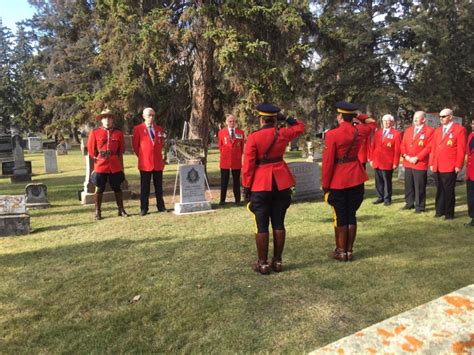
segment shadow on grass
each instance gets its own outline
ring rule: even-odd
[[[62,210],[52,211],[47,209],[34,211],[30,211],[30,214],[33,218],[38,217],[44,217],[57,215],[74,214],[72,215],[87,213],[92,213],[92,212],[94,208],[91,204],[90,208],[89,206],[84,206],[76,208],[68,208],[67,211]],[[55,205],[54,208],[62,208],[67,207],[67,205],[61,206],[59,206]],[[108,210],[108,208],[106,208],[102,210]],[[37,211],[41,211],[42,212],[37,212]]]
[[[82,226],[85,224],[83,223],[74,223],[70,224],[64,225],[51,226],[35,228],[32,228],[31,233],[31,234],[35,234],[48,231],[55,231],[65,229],[72,227],[78,226]]]
[[[29,251],[12,254],[8,254],[0,255],[0,265],[5,266],[24,266],[24,260],[41,260],[41,263],[48,263],[49,259],[57,260],[58,263],[65,262],[68,258],[79,257],[85,255],[96,255],[102,257],[103,253],[115,252],[123,250],[127,250],[136,245],[148,243],[154,243],[165,242],[176,239],[176,237],[158,237],[159,238],[136,239],[138,240],[124,239],[114,239],[103,241],[91,242],[87,242],[64,246],[44,248],[33,251]],[[75,225],[66,225],[64,226],[55,226],[35,229],[35,233],[47,230],[57,230]],[[180,241],[176,243],[184,243],[184,241]]]

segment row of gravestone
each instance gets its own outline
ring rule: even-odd
[[[31,161],[25,161],[23,151],[22,140],[20,136],[16,135],[12,137],[5,135],[0,135],[0,159],[2,176],[11,176],[12,182],[27,181],[31,181],[32,170]],[[44,149],[45,173],[58,173],[57,155],[60,150],[50,149]],[[28,140],[38,137],[29,137]]]

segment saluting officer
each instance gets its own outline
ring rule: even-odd
[[[240,188],[240,178],[242,166],[242,156],[244,148],[245,135],[243,131],[235,127],[235,117],[229,113],[226,117],[226,123],[227,127],[222,129],[218,133],[218,143],[220,154],[221,189],[220,202],[220,206],[225,204],[226,197],[230,174],[232,171],[233,187],[233,191],[236,204],[240,204],[241,197]]]
[[[268,261],[269,233],[269,221],[271,220],[273,232],[274,255],[272,260],[271,267],[275,272],[283,271],[282,258],[286,234],[284,223],[286,211],[291,202],[291,187],[295,185],[295,180],[283,158],[286,147],[289,142],[304,133],[304,123],[291,117],[285,118],[289,128],[277,128],[276,125],[279,108],[269,104],[261,104],[256,107],[259,115],[261,128],[249,135],[244,153],[244,161],[242,175],[242,182],[246,199],[250,199],[247,208],[254,214],[257,228],[256,241],[258,260],[253,269],[262,274],[269,274],[270,268]]]
[[[427,173],[429,158],[429,154],[431,150],[431,141],[434,129],[425,124],[426,119],[426,115],[424,111],[418,111],[414,113],[413,121],[413,125],[405,130],[401,146],[401,155],[403,159],[403,165],[405,169],[405,206],[401,209],[411,209],[415,208],[415,213],[420,213],[425,211],[427,177]]]
[[[88,140],[88,154],[94,161],[94,170],[91,179],[96,186],[94,198],[95,200],[95,220],[102,220],[101,211],[101,207],[103,194],[107,181],[115,194],[115,197],[118,208],[118,215],[124,217],[128,216],[123,206],[123,197],[121,188],[121,184],[125,178],[123,167],[124,138],[122,131],[112,128],[113,121],[116,117],[110,110],[106,109],[96,116],[96,120],[101,120],[102,126],[92,131]]]
[[[441,126],[436,129],[433,135],[432,146],[429,163],[430,169],[434,174],[436,186],[435,208],[436,210],[435,217],[445,216],[445,220],[450,220],[454,219],[455,202],[455,190],[456,176],[462,169],[464,164],[466,144],[466,131],[464,127],[458,124],[453,121],[453,110],[446,108],[439,113]]]
[[[165,212],[166,210],[163,198],[163,173],[164,165],[162,153],[164,142],[164,134],[162,128],[154,122],[155,111],[149,107],[144,109],[142,115],[144,122],[135,126],[133,131],[132,142],[133,149],[138,158],[138,168],[140,172],[140,215],[143,216],[147,215],[149,206],[150,184],[152,177],[155,191],[156,205],[158,212]]]
[[[367,124],[374,123],[373,119],[367,118],[364,123],[356,119],[357,105],[342,101],[336,103],[338,127],[327,132],[325,137],[322,166],[322,188],[325,194],[325,201],[333,207],[334,217],[334,225],[336,248],[330,256],[339,261],[353,261],[353,246],[357,232],[356,212],[362,203],[364,195],[364,182],[368,180],[368,176],[358,157],[358,153],[362,144],[371,133],[371,127]],[[353,126],[353,122],[360,123]]]

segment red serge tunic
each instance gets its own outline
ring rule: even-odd
[[[373,140],[371,151],[371,159],[374,169],[389,170],[393,170],[393,166],[398,166],[400,161],[400,156],[401,134],[399,131],[391,127],[385,138],[383,138],[383,128],[376,130]]]
[[[429,154],[431,150],[431,143],[434,131],[434,129],[426,124],[425,123],[418,133],[414,137],[415,126],[411,126],[405,130],[400,150],[402,156],[406,154],[410,157],[417,157],[418,159],[416,164],[411,163],[403,158],[403,165],[405,168],[409,168],[417,170],[428,170]]]
[[[467,147],[466,148],[467,154],[466,175],[466,180],[474,181],[474,132],[472,133],[471,133],[468,139]]]
[[[326,133],[325,137],[322,166],[322,180],[321,184],[323,189],[343,189],[359,185],[368,180],[368,176],[360,161],[357,157],[357,153],[366,138],[370,136],[371,132],[371,128],[369,124],[360,124],[355,127],[349,122],[340,122],[339,127],[331,130]],[[356,128],[358,132],[355,141],[349,152],[347,152],[354,138]],[[350,159],[343,163],[337,163],[336,161],[345,157]]]
[[[88,153],[90,157],[94,159],[94,171],[98,173],[115,173],[123,170],[122,164],[120,158],[123,154],[124,150],[124,139],[123,134],[120,130],[114,129],[105,129],[103,126],[92,131],[88,140]],[[101,151],[111,153],[100,154]]]
[[[274,177],[277,187],[279,191],[289,188],[295,184],[294,178],[286,163],[282,160],[277,162],[267,164],[257,165],[257,160],[263,158],[266,151],[274,139],[276,127],[272,126],[264,126],[259,130],[254,132],[249,135],[245,148],[244,157],[244,162],[242,172],[242,186],[250,188],[252,192],[265,191],[272,191],[272,177]],[[305,125],[298,120],[296,124],[287,128],[283,128],[279,129],[279,135],[273,146],[268,154],[268,159],[282,157],[289,142],[302,134],[304,130]]]
[[[228,128],[223,128],[218,133],[218,144],[220,152],[220,169],[242,169],[242,156],[244,149],[245,135],[243,131],[239,129],[234,129],[235,133],[235,139],[231,139]]]
[[[138,169],[141,171],[161,171],[164,169],[164,165],[162,153],[162,149],[164,144],[164,136],[162,128],[159,125],[153,124],[154,140],[151,137],[146,124],[142,123],[134,127],[132,139],[132,146],[134,151],[138,158]]]
[[[464,161],[466,145],[466,131],[464,127],[454,122],[443,138],[443,126],[438,127],[433,134],[432,147],[430,158],[430,166],[432,166],[434,172],[442,172],[440,173],[454,172],[456,167],[460,169],[464,166]]]

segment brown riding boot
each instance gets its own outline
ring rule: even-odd
[[[128,217],[128,215],[125,210],[123,204],[123,196],[122,191],[118,192],[115,192],[115,196],[118,209],[118,216],[124,217]]]
[[[356,237],[357,231],[357,225],[348,225],[347,245],[346,246],[347,260],[352,262],[353,258],[353,245]]]
[[[101,212],[101,207],[103,194],[101,193],[96,193],[94,194],[95,210],[95,220],[100,220],[102,219]]]
[[[346,226],[336,227],[335,228],[335,235],[336,249],[330,255],[330,257],[334,258],[336,260],[341,261],[345,261],[347,260],[346,247],[346,242],[348,230],[347,224]]]
[[[265,233],[256,233],[256,245],[257,249],[258,259],[257,263],[253,267],[254,271],[258,272],[262,274],[266,275],[270,273],[270,266],[268,263],[268,256],[269,236],[269,232]]]
[[[274,272],[279,272],[283,271],[282,258],[282,254],[284,247],[285,242],[286,232],[285,230],[273,230],[273,238],[274,252],[274,256],[272,260],[271,266]]]

